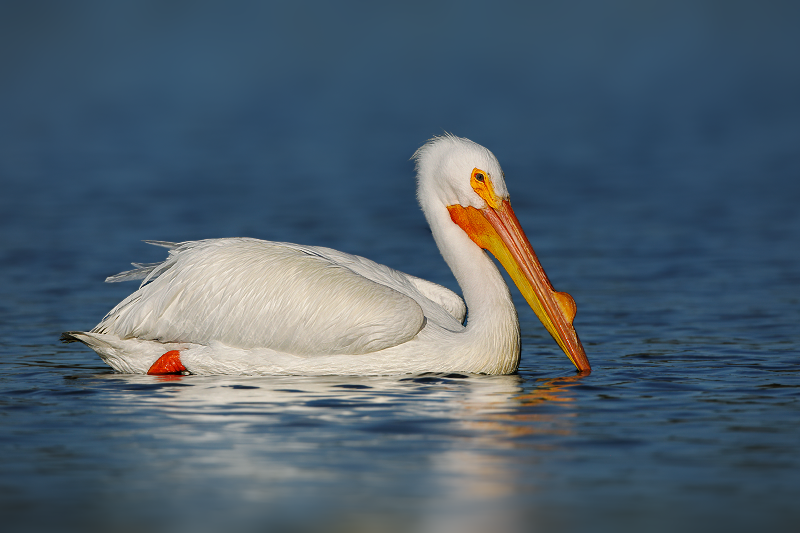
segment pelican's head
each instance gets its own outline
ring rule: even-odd
[[[503,173],[497,160],[489,150],[467,139],[446,135],[433,138],[415,153],[418,181],[418,197],[427,217],[432,205],[441,205],[446,207],[452,221],[462,229],[476,245],[492,253],[505,268],[537,316],[579,371],[591,371],[590,365],[573,325],[576,309],[574,301],[569,294],[554,290],[511,207]]]
[[[436,137],[421,147],[414,155],[417,163],[418,193],[420,203],[424,204],[434,199],[445,206],[456,205],[481,209],[487,205],[487,201],[494,203],[509,199],[502,170],[496,158],[488,149],[469,140],[450,135]],[[493,195],[486,199],[480,194],[482,190]],[[488,187],[475,187],[482,179]]]

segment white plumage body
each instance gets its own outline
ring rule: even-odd
[[[459,218],[490,209],[505,216],[510,209],[500,166],[488,150],[467,140],[449,136],[433,139],[417,152],[418,196],[437,244],[461,286],[469,309],[469,320],[465,323],[467,306],[460,297],[448,289],[360,257],[325,248],[238,238],[172,243],[152,242],[169,248],[169,257],[162,263],[138,266],[106,281],[144,280],[138,290],[121,302],[90,332],[67,332],[64,340],[80,340],[95,350],[105,362],[120,372],[146,373],[163,354],[177,349],[183,369],[195,374],[385,374],[446,371],[498,374],[515,372],[519,363],[520,339],[517,315],[508,289],[497,267],[477,243],[482,237],[473,235],[477,230]],[[517,222],[498,222],[497,214],[486,214],[511,243],[516,258],[529,245],[523,235],[506,235],[504,224],[518,228]]]
[[[441,286],[356,256],[324,248],[240,238],[188,242],[173,245],[168,260],[156,266],[148,266],[110,278],[109,282],[146,278],[141,287],[118,305],[89,333],[77,334],[118,371],[144,373],[166,350],[180,349],[182,362],[192,373],[283,374],[382,374],[414,372],[422,367],[434,371],[505,373],[515,371],[519,352],[499,368],[479,363],[459,364],[446,356],[439,341],[444,337],[464,334],[465,303],[458,295]]]

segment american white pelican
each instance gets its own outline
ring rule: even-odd
[[[107,278],[108,282],[143,279],[140,288],[121,302],[90,332],[66,332],[62,340],[84,342],[116,371],[158,374],[185,372],[200,374],[342,374],[357,375],[455,371],[492,374],[513,373],[519,367],[520,335],[517,314],[504,279],[484,249],[489,250],[505,268],[533,310],[579,371],[590,371],[590,365],[572,323],[577,309],[571,296],[553,289],[512,209],[500,164],[489,150],[469,140],[448,135],[431,139],[415,153],[418,198],[438,247],[463,291],[464,299],[443,287],[360,257],[325,248],[240,238],[217,239],[179,243],[151,242],[170,249],[165,262],[145,265],[133,263],[136,269]]]

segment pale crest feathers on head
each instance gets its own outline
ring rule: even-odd
[[[446,206],[458,204],[482,209],[486,203],[471,187],[470,180],[473,169],[477,168],[489,174],[496,193],[499,197],[507,198],[508,194],[499,162],[488,149],[468,139],[455,136],[451,134],[445,134],[433,138],[415,152],[413,158],[416,162],[419,202],[425,207],[434,197]]]

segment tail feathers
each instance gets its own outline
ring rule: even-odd
[[[82,332],[76,332],[72,331],[70,332],[63,332],[60,337],[60,341],[66,343],[79,342],[83,342],[77,335]]]
[[[108,337],[109,339],[113,338],[109,336],[97,335],[98,334],[76,331],[70,331],[61,333],[60,340],[65,343],[80,342],[96,350],[99,348],[112,348],[113,343],[103,339],[103,337]]]
[[[82,342],[97,353],[104,362],[119,372],[145,374],[156,360],[166,352],[173,350],[183,350],[191,345],[176,343],[164,343],[133,338],[121,339],[114,335],[86,332],[71,331],[62,333],[61,338],[62,342]]]

